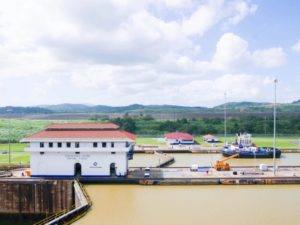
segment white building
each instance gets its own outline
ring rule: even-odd
[[[72,177],[76,176],[89,177],[127,176],[128,160],[132,159],[133,149],[133,143],[135,139],[135,135],[125,131],[119,130],[117,125],[110,123],[105,124],[52,124],[46,127],[43,131],[34,134],[22,140],[22,142],[29,142],[31,146],[24,150],[30,152],[31,177]]]
[[[167,145],[171,146],[176,145],[193,145],[195,143],[195,139],[191,134],[179,132],[171,132],[173,133],[169,133],[165,134],[165,138]]]

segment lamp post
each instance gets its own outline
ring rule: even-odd
[[[227,114],[226,110],[227,98],[227,94],[225,91],[224,95],[225,99],[224,110],[224,144],[227,145]]]
[[[8,119],[8,157],[9,165],[11,165],[11,122],[9,117]],[[8,114],[9,113],[12,112],[12,109],[7,109]]]
[[[9,119],[9,141],[8,145],[9,151],[8,150],[9,154],[9,166],[11,163],[11,137],[10,139],[11,135],[11,124]]]
[[[273,173],[275,177],[276,175],[276,105],[277,95],[276,97],[277,85],[278,81],[276,78],[274,81],[274,120],[273,124],[274,122],[273,141]]]

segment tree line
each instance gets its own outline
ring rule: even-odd
[[[211,134],[220,134],[224,133],[224,118],[202,118],[186,119],[186,118],[174,120],[156,120],[150,117],[152,116],[138,117],[132,117],[127,115],[122,118],[117,118],[110,121],[119,125],[123,129],[137,134],[152,135],[157,135],[177,131],[190,133],[194,135]],[[257,134],[267,135],[273,133],[273,116],[257,116],[253,115],[251,116],[229,117],[227,120],[227,133],[234,134],[240,132],[247,132]],[[296,115],[294,116],[288,115],[290,116],[279,116],[276,121],[277,131],[278,134],[300,134],[300,117]]]

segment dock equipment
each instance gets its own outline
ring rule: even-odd
[[[230,170],[230,165],[226,162],[224,162],[233,158],[239,157],[239,154],[235,154],[231,156],[221,160],[216,161],[215,166],[214,164],[214,168],[218,171],[222,171],[220,170],[226,171]]]

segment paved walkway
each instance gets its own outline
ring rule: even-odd
[[[247,177],[247,178],[251,177],[256,178],[263,178],[274,177],[272,168],[267,171],[261,171],[256,167],[235,167],[228,171],[217,171],[213,168],[205,167],[201,167],[203,168],[199,168],[199,171],[191,171],[190,168],[152,168],[146,172],[150,174],[149,178],[156,179],[169,179],[175,178],[173,179],[179,178],[177,179],[188,178],[195,179],[199,178],[203,179],[204,178],[243,178]],[[279,167],[276,173],[276,177],[300,177],[300,167]],[[144,176],[146,171],[139,169],[135,169],[129,173],[128,178],[144,178]]]

